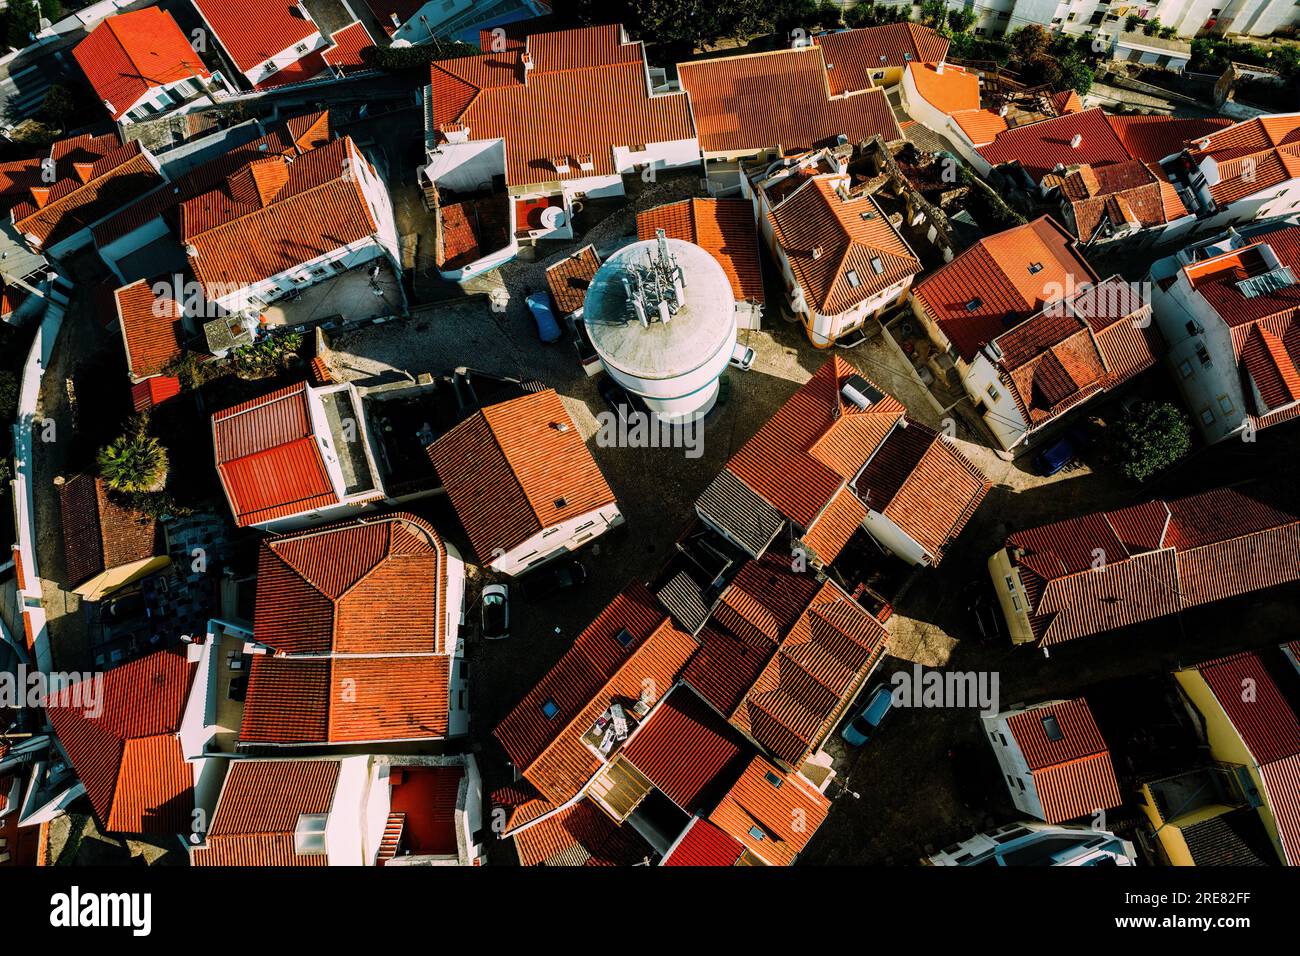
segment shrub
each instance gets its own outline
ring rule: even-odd
[[[16,412],[19,392],[17,377],[14,373],[7,370],[0,370],[0,421],[8,425]]]

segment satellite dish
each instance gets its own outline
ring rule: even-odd
[[[542,226],[547,229],[556,229],[562,227],[566,221],[566,216],[564,210],[559,207],[550,206],[543,211],[540,218]]]

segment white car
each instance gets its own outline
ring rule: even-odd
[[[734,346],[732,354],[729,361],[731,365],[743,371],[748,371],[752,366],[756,354],[753,348],[738,343]]]

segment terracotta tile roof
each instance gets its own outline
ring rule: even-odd
[[[41,248],[57,243],[92,225],[129,200],[163,182],[147,152],[135,141],[122,145],[113,133],[98,137],[81,136],[55,143],[50,150],[57,179],[51,183],[31,183],[25,198],[13,205],[11,210],[15,229],[22,235],[32,237]]]
[[[181,384],[177,377],[166,375],[154,375],[132,386],[132,401],[135,412],[145,412],[179,395],[181,391]]]
[[[269,77],[254,84],[254,91],[262,92],[316,79],[326,72],[327,64],[324,52],[320,50],[315,50],[282,67]]]
[[[642,43],[623,43],[621,27],[610,25],[528,36],[526,48],[436,62],[431,65],[432,120],[437,130],[456,125],[468,128],[472,140],[503,138],[508,142],[506,180],[512,186],[615,174],[613,149],[692,139],[694,134],[687,97],[679,93],[652,96],[649,92]],[[559,173],[552,162],[557,158],[569,159],[570,172]],[[583,170],[576,159],[591,156],[592,170]],[[534,62],[525,79],[524,55]]]
[[[412,515],[397,513],[264,540],[259,559],[254,636],[277,656],[255,656],[249,673],[240,743],[307,744],[443,737],[448,733],[450,664],[446,628],[447,557],[443,544],[430,524]],[[336,693],[340,685],[355,688],[353,696]]]
[[[329,35],[333,45],[322,54],[326,63],[346,73],[369,68],[364,52],[375,47],[374,43],[364,25],[359,21],[354,21],[343,28]]]
[[[260,549],[254,631],[258,640],[281,653],[394,654],[442,653],[446,651],[444,600],[447,555],[445,547],[431,524],[412,515],[397,513],[303,532],[280,535],[264,540]]]
[[[204,845],[191,851],[191,863],[197,866],[328,866],[326,853],[301,855],[296,852],[294,834],[300,815],[329,814],[339,776],[340,764],[335,760],[296,761],[290,760],[236,760],[231,762]]]
[[[1005,542],[1031,596],[1030,623],[1040,644],[1051,644],[1173,614],[1185,608],[1300,579],[1300,518],[1273,506],[1264,490],[1223,488],[1179,500],[1150,502],[1140,507],[1083,516],[1012,534]],[[1106,563],[1094,568],[1098,553]]]
[[[828,65],[827,78],[831,91],[834,95],[871,88],[876,85],[872,78],[872,73],[888,68],[899,68],[911,63],[940,63],[948,53],[949,41],[931,28],[910,22],[904,22],[835,32],[815,37],[814,41],[824,52],[825,61]]]
[[[238,171],[232,172],[220,186],[181,203],[181,232],[192,270],[211,297],[268,279],[349,244],[370,240],[380,228],[362,189],[361,177],[351,172],[369,165],[348,136],[301,153],[290,161],[280,156],[268,156],[250,161]]]
[[[782,772],[762,757],[756,756],[736,783],[708,818],[711,823],[740,843],[751,853],[770,865],[781,866],[791,865],[829,813],[830,801],[799,776]]]
[[[146,514],[132,510],[123,503],[111,497],[104,479],[88,474],[78,474],[66,480],[59,489],[65,563],[68,585],[74,587],[105,571],[150,559],[166,552],[161,546],[158,523]]]
[[[844,483],[852,479],[902,416],[905,408],[888,394],[864,411],[846,402],[841,395],[842,384],[858,371],[837,355],[828,360],[727,463],[728,470],[805,531],[810,528]]]
[[[1231,328],[1275,317],[1293,317],[1300,304],[1300,285],[1293,284],[1248,297],[1238,284],[1241,280],[1269,270],[1269,264],[1262,253],[1263,246],[1270,248],[1281,266],[1288,267],[1300,278],[1300,226],[1286,225],[1267,231],[1252,234],[1252,244],[1215,257],[1184,266],[1184,273],[1195,290]]]
[[[541,531],[615,502],[614,495],[559,397],[551,388],[484,408],[438,439],[429,449],[428,454],[460,518],[477,556],[485,563],[516,548]]]
[[[583,799],[516,833],[513,840],[522,866],[627,866],[639,864],[650,859],[653,852],[632,827],[619,825],[587,799]]]
[[[938,559],[971,518],[991,486],[984,474],[958,450],[955,444],[923,425],[909,421],[906,427],[896,428],[885,441],[853,485],[856,493],[872,510],[880,513]]]
[[[1163,343],[1156,325],[1150,321],[1150,308],[1137,289],[1117,276],[1082,290],[1030,318],[993,340],[1002,357],[995,363],[1002,383],[1010,390],[1031,430],[1039,427],[1094,396],[1112,388],[1152,366]]]
[[[1128,151],[1109,123],[1106,115],[1099,107],[1016,127],[999,134],[992,143],[979,147],[977,151],[986,161],[995,166],[1017,160],[1030,178],[1038,183],[1058,165],[1070,166],[1086,164],[1098,167],[1131,159]],[[1075,135],[1083,137],[1077,147],[1070,146]]]
[[[637,217],[638,240],[654,239],[658,228],[664,229],[669,237],[691,242],[702,247],[719,262],[727,276],[737,301],[765,302],[759,255],[758,235],[750,202],[743,199],[702,199],[696,198],[656,207],[639,213]]]
[[[739,739],[722,719],[689,689],[682,687],[673,691],[654,709],[620,751],[621,757],[637,769],[659,790],[685,812],[693,813],[703,808],[701,799],[711,782],[742,754]]]
[[[831,500],[808,532],[803,535],[802,546],[824,564],[833,562],[867,517],[867,509],[846,485]]]
[[[272,155],[296,154],[328,144],[330,140],[329,111],[315,113],[291,118],[268,134],[231,150],[193,168],[162,188],[149,192],[95,226],[93,232],[96,243],[102,247],[126,235],[162,214],[179,235],[179,209],[184,202],[216,187],[252,160]]]
[[[782,638],[736,710],[728,716],[730,723],[791,768],[798,768],[811,751],[825,738],[883,655],[889,638],[885,628],[830,581],[826,581]]]
[[[1163,159],[1181,152],[1187,142],[1200,139],[1218,130],[1232,125],[1232,121],[1224,118],[1177,118],[1159,115],[1108,115],[1106,119],[1130,156],[1149,164],[1157,164]]]
[[[1288,864],[1300,866],[1300,721],[1256,653],[1244,653],[1200,664],[1196,667],[1259,768],[1269,806],[1272,811]],[[1247,685],[1253,690],[1249,696],[1242,692]]]
[[[303,8],[291,0],[193,0],[196,7],[238,69],[246,73],[268,60],[319,32],[314,22],[302,14]]]
[[[1089,240],[1105,216],[1113,229],[1121,228],[1127,223],[1135,223],[1143,227],[1162,225],[1169,221],[1166,204],[1166,188],[1162,180],[1140,161],[1131,160],[1100,167],[1084,166],[1065,174],[1061,188],[1070,212],[1066,222],[1072,224],[1075,235],[1084,240]],[[1187,214],[1184,206],[1181,214]]]
[[[1122,803],[1109,752],[1085,700],[1079,699],[1037,706],[1007,717],[1008,727],[1028,765],[1048,823],[1059,823],[1118,806]],[[1060,734],[1059,740],[1050,738],[1045,721],[1053,717]]]
[[[1068,90],[1052,94],[1050,100],[1052,108],[1058,116],[1082,111],[1083,107],[1081,99],[1075,90]]]
[[[153,282],[143,279],[114,291],[114,298],[127,357],[128,371],[134,381],[158,374],[183,356],[184,352],[180,342],[182,307],[169,295],[156,295]]]
[[[573,645],[493,731],[517,771],[556,806],[568,801],[586,785],[602,763],[579,739],[613,701],[631,702],[647,692],[655,699],[667,690],[697,646],[692,638],[676,630],[645,588],[638,585],[617,596],[575,640]],[[626,643],[619,635],[627,633]]]
[[[743,152],[778,147],[786,154],[830,144],[841,134],[854,144],[879,135],[887,142],[904,138],[883,90],[873,89],[841,96],[830,96],[822,46],[796,49],[699,60],[677,65],[681,86],[688,92],[702,150],[709,152]]]
[[[53,694],[46,706],[47,716],[87,795],[101,825],[110,832],[167,834],[188,833],[192,826],[194,772],[185,761],[177,735],[197,665],[188,661],[183,647],[156,652],[112,669],[102,675],[102,712],[90,717],[84,702],[83,687],[75,684]]]
[[[587,290],[601,263],[593,246],[589,244],[547,268],[546,277],[549,292],[556,307],[562,316],[570,315],[583,307]]]
[[[1213,132],[1188,148],[1187,156],[1198,166],[1209,158],[1217,167],[1218,181],[1210,186],[1210,193],[1216,205],[1221,207],[1300,177],[1300,113],[1262,116]]]
[[[991,110],[980,109],[959,112],[952,115],[953,119],[974,145],[979,146],[991,142],[1007,128],[1005,119]]]
[[[876,295],[921,271],[922,265],[870,195],[844,196],[837,189],[843,178],[819,177],[810,179],[772,208],[768,216],[775,236],[811,308],[823,316],[845,313]]]
[[[210,73],[170,14],[156,6],[104,18],[73,50],[73,54],[99,98],[106,103],[114,120],[118,120],[152,89],[192,77],[208,78]]]
[[[212,422],[217,469],[236,520],[241,527],[290,516],[339,503],[313,429],[305,383],[299,383],[214,414]]]
[[[679,866],[722,867],[735,865],[745,851],[744,846],[703,817],[694,817],[681,837],[661,863],[665,866]]]
[[[1045,303],[1056,300],[1073,290],[1100,280],[1077,250],[1075,239],[1048,216],[984,238],[914,286],[912,291],[965,361],[971,361],[983,345],[1013,325],[1039,311]]]

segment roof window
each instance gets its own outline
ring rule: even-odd
[[[846,278],[850,286],[854,288],[858,287],[860,284],[859,276],[855,270],[848,270],[846,274]]]
[[[883,261],[879,256],[871,258],[871,264],[873,271],[877,274],[882,274],[884,270],[883,265]]]
[[[1042,718],[1043,727],[1049,741],[1058,741],[1063,739],[1064,735],[1055,716],[1050,714]]]
[[[325,833],[328,814],[320,813],[318,814],[300,814],[295,827],[294,836],[294,845],[295,853],[299,855],[312,855],[326,853]]]
[[[1042,271],[1044,267],[1042,262],[1036,262],[1029,263],[1028,270],[1030,274],[1036,274]]]
[[[547,698],[543,703],[541,707],[541,711],[546,718],[552,719],[558,714],[559,708],[553,698]]]
[[[626,648],[632,643],[633,637],[632,633],[625,627],[622,627],[614,634],[614,638],[622,647]]]
[[[974,297],[965,304],[965,310],[969,312],[973,312],[980,308],[983,304],[982,300],[978,297]]]
[[[755,825],[750,827],[748,833],[750,837],[756,840],[764,840],[767,836],[759,826]]]
[[[766,781],[775,788],[780,788],[782,781],[780,777],[774,772],[769,770],[764,773]]]

